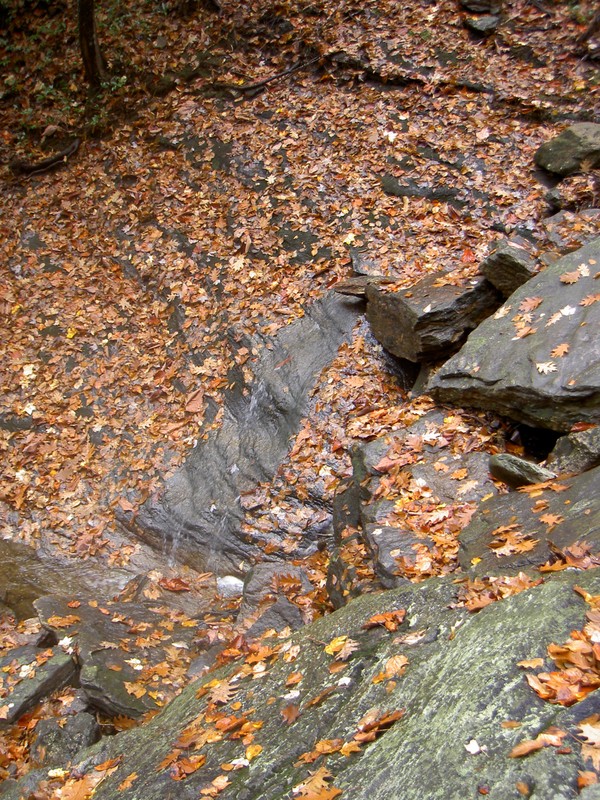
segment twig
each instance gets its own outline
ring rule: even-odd
[[[287,76],[320,60],[322,56],[318,56],[307,61],[301,62],[281,72],[256,82],[244,84],[236,84],[216,82],[212,85],[217,88],[234,90],[242,93],[247,92],[253,92],[263,88],[270,83],[274,81]]]

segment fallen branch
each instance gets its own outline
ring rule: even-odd
[[[256,92],[273,82],[287,76],[320,60],[322,56],[318,56],[307,61],[301,62],[281,72],[256,82],[243,84],[238,84],[219,82],[215,82],[211,85],[216,88],[237,91],[241,93],[251,93]]]
[[[58,167],[66,163],[69,158],[77,152],[81,141],[77,138],[69,145],[61,151],[45,159],[35,162],[31,162],[15,159],[9,163],[9,167],[13,173],[18,176],[29,176],[49,171]]]

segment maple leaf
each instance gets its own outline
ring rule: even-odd
[[[128,682],[124,681],[123,684],[127,692],[137,698],[141,698],[143,696],[147,694],[147,688],[142,684],[138,682]]]
[[[568,343],[562,343],[555,347],[551,352],[551,356],[554,358],[559,358],[565,356],[569,351],[570,347]]]
[[[542,523],[551,527],[555,526],[565,519],[559,514],[553,514],[549,513],[540,516],[539,518]]]
[[[540,362],[536,363],[536,368],[540,374],[548,374],[558,371],[555,363],[551,361],[546,362]]]
[[[526,312],[529,312],[534,310],[543,302],[543,298],[539,297],[528,297],[523,300],[519,306],[519,310]]]

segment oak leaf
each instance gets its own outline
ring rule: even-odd
[[[546,362],[537,362],[536,367],[537,371],[541,374],[548,374],[558,371],[555,363],[551,361]]]
[[[566,272],[560,275],[560,281],[565,284],[573,284],[577,282],[582,276],[579,270],[574,270],[569,272]]]
[[[589,307],[595,303],[600,301],[600,292],[595,294],[590,294],[585,297],[580,301],[579,305],[585,307]]]
[[[557,346],[551,351],[551,356],[554,358],[559,358],[565,356],[569,351],[569,347],[570,347],[568,343],[562,343]]]

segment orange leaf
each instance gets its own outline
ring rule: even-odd
[[[526,312],[529,312],[534,310],[543,302],[543,298],[539,297],[528,297],[523,300],[519,306],[519,310]]]
[[[560,281],[565,284],[573,284],[577,282],[581,277],[581,273],[577,270],[573,270],[575,271],[567,272],[563,273],[560,277]]]
[[[118,791],[123,791],[131,787],[132,785],[138,777],[137,772],[132,772],[120,783],[118,787]]]
[[[293,704],[289,704],[281,709],[280,713],[284,720],[288,725],[292,724],[300,715],[299,709],[297,705]]]
[[[162,577],[158,582],[159,586],[169,591],[174,592],[185,592],[190,591],[190,585],[179,577],[176,577],[169,579]]]
[[[560,344],[551,351],[551,357],[556,358],[562,357],[569,352],[569,344],[567,343]]]
[[[383,626],[390,631],[395,631],[403,621],[406,615],[406,609],[399,609],[397,610],[374,615],[367,620],[362,626],[363,629],[368,629],[379,626]]]

